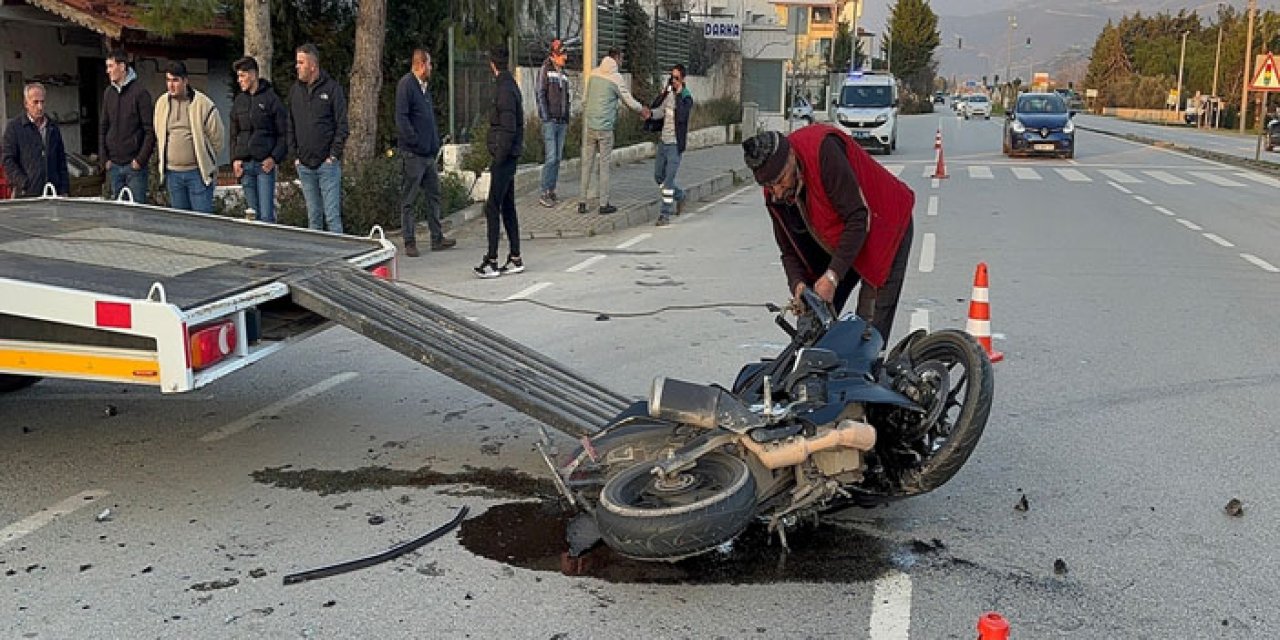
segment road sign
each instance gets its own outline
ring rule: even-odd
[[[1256,65],[1256,72],[1249,88],[1252,91],[1280,91],[1280,74],[1278,74],[1276,63],[1271,53],[1268,53],[1263,56],[1259,56],[1260,60]]]

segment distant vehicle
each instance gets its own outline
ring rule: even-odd
[[[836,121],[863,147],[878,147],[884,154],[889,154],[896,148],[899,96],[896,78],[888,74],[856,72],[847,76],[842,84],[838,99],[834,101]]]
[[[799,119],[803,120],[808,124],[814,123],[814,111],[810,102],[802,96],[796,96],[793,100],[790,112],[792,119]]]
[[[1057,155],[1073,159],[1075,150],[1073,117],[1076,113],[1068,109],[1066,103],[1061,96],[1055,93],[1026,93],[1018,97],[1012,110],[1007,113],[1003,136],[1003,152],[1006,156],[1037,154]]]
[[[962,115],[967,119],[975,118],[980,116],[986,119],[990,119],[991,111],[991,104],[987,96],[980,94],[974,94],[967,97],[962,110]]]
[[[1274,151],[1278,147],[1280,147],[1280,114],[1273,114],[1269,116],[1266,128],[1266,140],[1265,147],[1268,152]]]
[[[940,92],[935,92],[932,98],[932,104],[945,104],[945,97],[942,91],[938,91]]]

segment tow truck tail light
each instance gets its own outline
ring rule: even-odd
[[[391,280],[391,273],[388,265],[381,265],[372,269],[371,272],[373,276],[386,280]]]
[[[197,328],[192,331],[188,337],[190,365],[193,370],[200,370],[216,364],[232,353],[236,347],[237,334],[234,322],[230,321],[225,321]]]

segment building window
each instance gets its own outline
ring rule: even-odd
[[[833,21],[832,7],[812,7],[811,22],[815,25],[830,25]]]

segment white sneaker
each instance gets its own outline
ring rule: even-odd
[[[497,267],[496,260],[491,259],[487,257],[482,258],[482,263],[473,269],[478,278],[487,279],[496,278],[502,275],[502,271]]]

